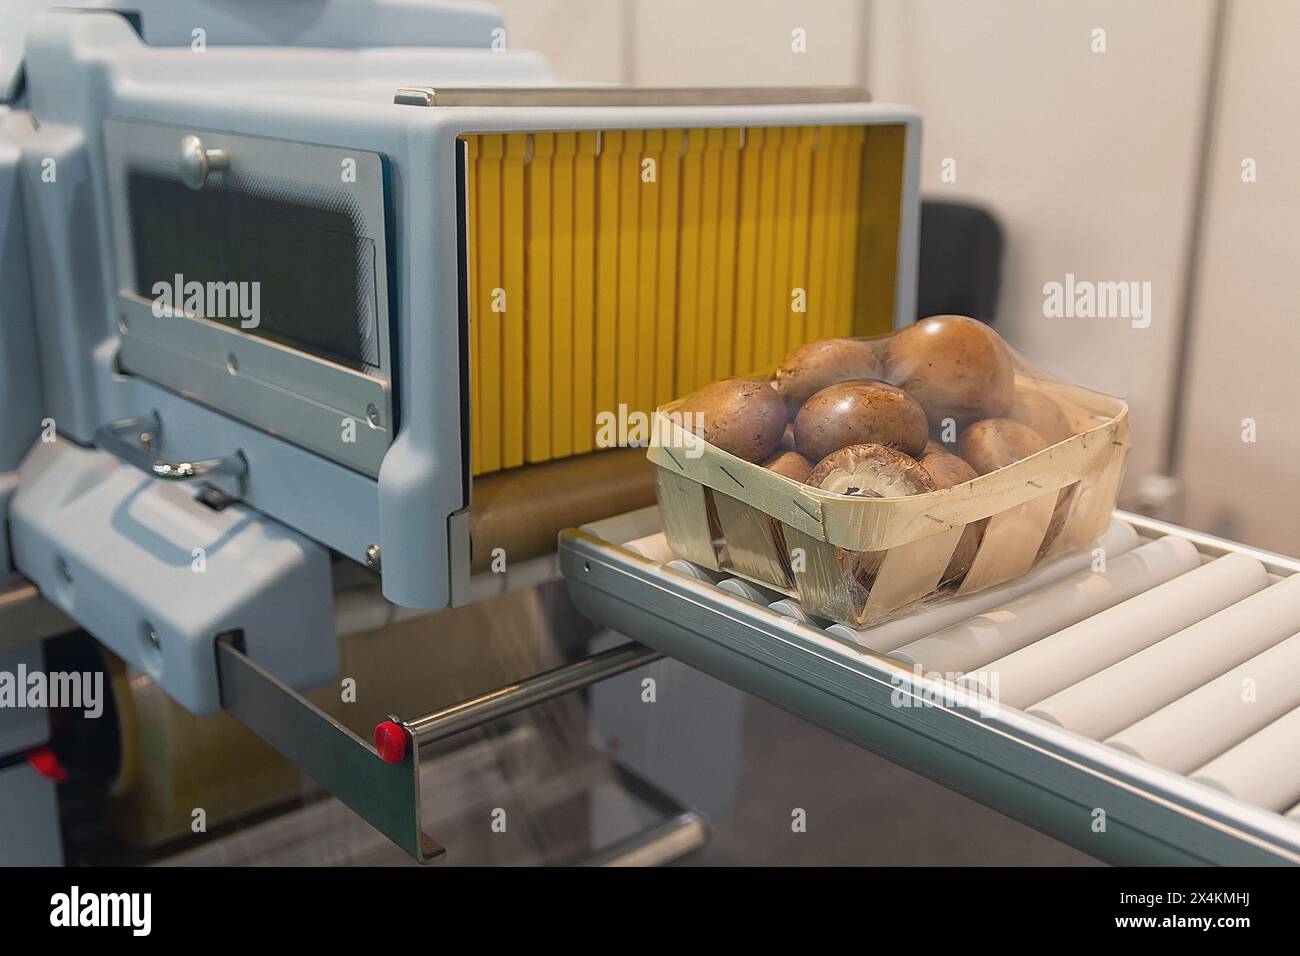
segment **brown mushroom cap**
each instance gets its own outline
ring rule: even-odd
[[[1035,431],[1050,445],[1064,440],[1072,436],[1074,432],[1064,411],[1056,401],[1039,391],[1017,389],[1007,417],[1026,425]]]
[[[811,472],[811,466],[804,457],[793,451],[779,451],[761,465],[766,469],[798,482],[806,482]]]
[[[787,421],[784,402],[767,381],[738,378],[719,381],[706,386],[685,399],[676,411],[684,415],[702,414],[701,427],[697,429],[694,419],[683,419],[684,426],[714,446],[737,457],[753,462],[765,461],[777,447]]]
[[[920,494],[935,490],[935,482],[927,471],[914,459],[892,448],[876,443],[863,443],[842,448],[825,457],[813,470],[806,482],[810,485],[836,494],[890,498]]]
[[[1047,447],[1047,442],[1036,432],[1027,426],[1007,418],[991,418],[975,422],[963,431],[959,444],[961,457],[981,474],[986,474],[1011,464]]]
[[[943,489],[975,479],[979,474],[965,460],[951,453],[936,443],[931,442],[927,446],[920,462],[933,478],[938,489]]]
[[[941,445],[931,442],[920,462],[933,478],[938,489],[949,488],[978,477],[977,472],[963,459],[946,451]],[[955,548],[952,556],[941,578],[941,583],[961,581],[972,566],[988,522],[987,518],[967,524]]]
[[[1011,354],[996,333],[979,321],[964,316],[946,315],[932,317],[906,327],[894,334],[884,352],[885,378],[903,388],[919,402],[931,420],[937,422],[949,416],[961,424],[979,418],[1006,415],[1014,395],[1015,373]]]
[[[881,364],[871,344],[864,340],[848,338],[832,338],[806,344],[792,351],[782,359],[775,372],[776,387],[786,402],[789,413],[792,417],[810,396],[828,386],[849,380],[873,380],[882,378]]]
[[[805,402],[796,418],[794,431],[797,450],[811,461],[820,461],[838,449],[857,444],[877,443],[916,457],[922,452],[928,439],[928,423],[924,412],[918,403],[900,389],[883,382],[855,382],[838,383],[818,391]]]

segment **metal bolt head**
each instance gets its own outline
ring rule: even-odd
[[[381,558],[380,549],[377,544],[370,544],[365,551],[365,562],[367,567],[375,570],[379,570],[381,565]]]
[[[151,646],[155,649],[160,649],[160,638],[156,630],[150,629],[147,634],[147,638]]]
[[[223,149],[208,149],[199,137],[192,135],[187,135],[180,141],[179,172],[184,183],[190,188],[196,190],[201,189],[207,182],[210,173],[226,169],[228,165],[228,157]]]

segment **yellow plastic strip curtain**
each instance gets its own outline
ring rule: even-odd
[[[502,393],[501,389],[502,349],[502,299],[504,295],[502,224],[502,174],[505,138],[497,134],[477,137],[480,147],[476,175],[470,178],[476,192],[470,198],[470,207],[477,212],[471,220],[471,230],[477,224],[477,237],[471,236],[478,254],[477,287],[470,297],[473,322],[479,326],[479,363],[470,374],[478,382],[479,412],[471,421],[471,427],[479,439],[470,446],[477,449],[479,457],[473,461],[473,473],[491,472],[502,468]]]
[[[527,306],[525,258],[526,234],[526,202],[524,164],[529,141],[526,134],[507,134],[503,167],[503,209],[501,242],[504,254],[504,277],[502,323],[502,342],[503,360],[501,369],[502,413],[502,468],[516,467],[524,463],[525,425],[525,311]]]
[[[551,455],[557,459],[571,455],[574,449],[574,273],[575,228],[574,171],[577,148],[577,134],[572,132],[555,133],[555,150],[552,165],[552,204],[551,224],[553,232],[551,291],[551,372],[550,381],[552,414],[551,427]]]
[[[468,318],[470,376],[469,389],[471,423],[477,423],[482,421],[480,342],[481,317],[477,303],[471,303]],[[470,238],[480,236],[478,212],[479,204],[479,190],[477,180],[480,147],[478,139],[471,139],[465,144],[466,192],[468,198],[466,211],[467,233]],[[467,262],[469,273],[469,294],[474,296],[481,287],[479,275],[479,253],[471,239],[466,245]],[[482,458],[482,430],[471,425],[471,467],[476,469]]]
[[[810,126],[468,134],[466,197],[472,471],[476,475],[598,449],[598,416],[643,412],[723,376],[766,372],[790,348],[823,336],[880,333],[892,324],[906,143],[904,127]]]
[[[635,349],[635,378],[634,399],[629,403],[632,408],[642,409],[655,407],[655,381],[657,345],[659,243],[662,185],[659,174],[664,146],[663,130],[650,130],[645,133],[643,149],[638,165],[640,230],[637,240],[638,264],[638,289]]]
[[[740,152],[743,132],[739,129],[724,130],[720,167],[721,183],[717,241],[716,338],[712,378],[717,379],[733,374],[737,369],[735,349],[737,252],[738,210],[740,182]]]
[[[573,411],[572,434],[575,454],[593,450],[595,406],[595,374],[596,204],[598,191],[596,169],[599,136],[594,130],[577,133],[577,153],[574,163],[573,194],[574,253],[573,266]]]

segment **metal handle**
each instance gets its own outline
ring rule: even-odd
[[[242,452],[237,451],[231,456],[194,461],[172,461],[155,457],[146,449],[150,446],[157,447],[161,440],[161,420],[155,411],[148,415],[124,419],[108,423],[97,430],[94,437],[94,445],[127,463],[159,479],[182,481],[224,475],[236,478],[242,483],[248,472],[247,462]],[[140,444],[127,440],[127,435],[135,435]]]
[[[189,188],[196,190],[203,188],[211,172],[224,171],[229,166],[229,157],[226,151],[221,149],[207,149],[199,137],[191,134],[186,136],[181,140],[180,153],[180,170],[182,179]]]

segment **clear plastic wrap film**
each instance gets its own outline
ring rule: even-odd
[[[1023,575],[1044,558],[1092,544],[1108,527],[1128,447],[1127,408],[1124,402],[1055,379],[1030,365],[985,324],[963,316],[936,316],[882,337],[822,339],[793,349],[772,371],[712,383],[658,410],[650,451],[666,536],[676,556],[787,592],[810,615],[856,628],[871,627],[921,604],[977,591]]]

